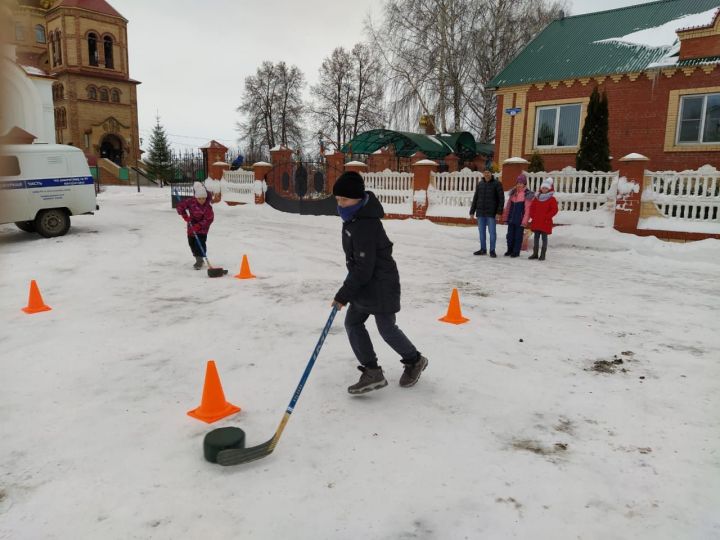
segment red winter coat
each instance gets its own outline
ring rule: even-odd
[[[196,197],[191,197],[178,203],[176,209],[177,213],[186,218],[189,216],[187,231],[188,236],[194,236],[191,227],[198,225],[198,228],[194,230],[198,234],[208,234],[210,226],[214,219],[214,214],[211,203],[211,198],[209,195],[204,204],[200,204]]]
[[[552,234],[553,224],[553,218],[558,212],[558,205],[554,195],[554,189],[549,192],[551,195],[546,201],[541,201],[539,197],[543,194],[538,193],[531,205],[530,210],[530,229],[534,232],[540,232]]]

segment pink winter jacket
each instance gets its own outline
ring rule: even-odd
[[[209,196],[203,205],[194,197],[190,197],[177,204],[176,210],[179,215],[189,218],[187,236],[193,236],[191,226],[198,226],[195,232],[198,234],[208,234],[210,226],[214,219],[214,214]]]
[[[521,226],[526,227],[529,219],[531,206],[533,201],[534,193],[528,189],[518,192],[515,187],[510,191],[502,216],[502,222],[507,224],[510,208],[513,202],[518,203],[525,201],[524,211]]]

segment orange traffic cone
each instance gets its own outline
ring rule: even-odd
[[[32,314],[51,310],[52,308],[44,304],[44,302],[36,282],[35,280],[31,280],[30,287],[28,305],[22,309],[25,313]]]
[[[257,277],[251,273],[247,257],[246,255],[243,255],[240,271],[237,275],[233,276],[238,279],[251,279]]]
[[[470,320],[462,316],[458,292],[455,287],[452,292],[447,314],[443,317],[439,319],[440,321],[455,324],[462,324],[467,322]]]
[[[226,401],[214,360],[209,360],[207,364],[206,372],[201,404],[198,408],[188,411],[188,415],[207,423],[211,423],[230,415],[240,411],[240,408]]]

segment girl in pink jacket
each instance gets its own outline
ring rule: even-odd
[[[510,192],[503,212],[502,221],[508,225],[507,237],[507,250],[504,255],[512,257],[518,257],[521,249],[523,237],[524,229],[527,225],[529,218],[531,205],[535,194],[527,188],[527,179],[523,173],[517,177],[516,185]]]
[[[194,190],[194,197],[186,199],[177,204],[176,209],[177,213],[187,222],[187,233],[189,246],[195,258],[195,263],[192,267],[198,270],[203,266],[203,256],[207,254],[207,249],[206,242],[210,226],[214,219],[214,214],[211,203],[211,197],[208,197],[207,191],[201,182],[195,182],[193,186]]]

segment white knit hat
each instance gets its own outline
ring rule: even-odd
[[[204,186],[201,182],[197,181],[193,183],[193,186],[194,194],[196,198],[207,198],[207,192]]]
[[[548,177],[543,180],[543,181],[541,185],[541,189],[543,188],[547,188],[548,190],[552,190],[553,188],[554,182],[553,178],[549,177]]]

